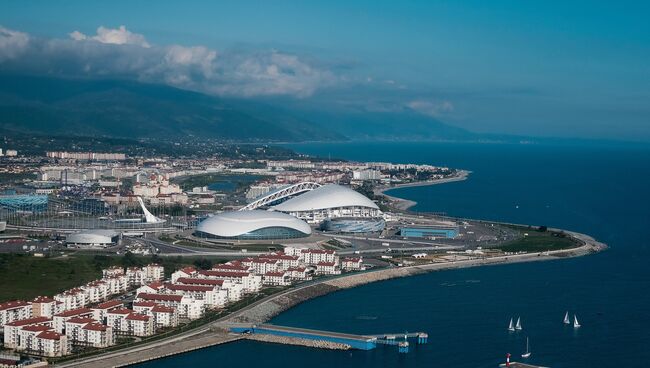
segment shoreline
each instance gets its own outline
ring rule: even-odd
[[[515,254],[466,260],[389,268],[351,274],[335,278],[323,280],[307,287],[298,288],[285,294],[283,293],[261,303],[252,308],[232,314],[227,323],[250,323],[259,324],[264,323],[283,312],[303,302],[341,290],[381,281],[424,274],[433,272],[474,267],[489,266],[542,261],[548,261],[585,256],[601,252],[609,248],[605,244],[597,241],[588,235],[569,231],[564,231],[582,244],[576,247],[552,251]]]
[[[390,190],[411,187],[415,187],[436,185],[461,181],[463,181],[467,179],[472,172],[468,170],[459,170],[457,174],[452,177],[428,181],[424,181],[407,183],[392,185],[378,187],[373,190],[373,193],[377,196],[383,196],[392,202],[392,206],[397,210],[406,211],[413,206],[418,205],[416,201],[406,199],[389,195],[385,193]]]
[[[264,323],[276,316],[304,302],[335,292],[371,283],[441,271],[474,267],[503,265],[529,262],[548,261],[585,256],[601,252],[609,247],[605,244],[597,241],[589,235],[568,231],[564,232],[582,244],[576,247],[552,251],[516,254],[457,261],[388,268],[349,274],[313,281],[269,296],[218,320],[196,328],[180,335],[142,345],[100,354],[76,361],[61,362],[55,366],[64,367],[102,368],[123,367],[164,358],[239,340],[244,337],[227,332],[229,326],[244,323],[259,324]],[[266,343],[287,343],[315,347],[314,343],[304,344],[298,340],[287,342],[276,339],[266,339]]]

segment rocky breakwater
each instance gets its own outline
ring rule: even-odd
[[[352,349],[350,345],[325,341],[291,337],[262,334],[250,334],[245,337],[246,339],[270,343],[275,343],[289,345],[294,345],[333,350],[347,350]]]

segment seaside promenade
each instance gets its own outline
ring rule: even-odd
[[[582,245],[577,247],[553,251],[504,255],[500,256],[404,267],[398,267],[375,270],[312,281],[269,296],[213,322],[197,328],[171,337],[148,343],[73,361],[63,362],[55,366],[62,367],[105,368],[126,366],[243,339],[248,336],[228,332],[230,326],[243,323],[262,324],[284,311],[307,300],[340,290],[350,288],[369,283],[401,277],[405,277],[442,270],[503,264],[551,260],[588,255],[605,250],[607,246],[584,234],[566,231]]]

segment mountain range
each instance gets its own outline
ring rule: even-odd
[[[109,80],[57,78],[46,76],[0,75],[0,131],[4,133],[21,133],[45,135],[98,136],[121,138],[171,138],[179,136],[190,136],[235,141],[291,141],[369,139],[418,139],[461,140],[474,139],[477,135],[465,130],[448,125],[430,117],[411,110],[392,112],[372,112],[296,109],[271,102],[218,97],[161,85],[114,79]]]

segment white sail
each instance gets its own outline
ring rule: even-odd
[[[522,330],[522,327],[520,317],[518,317],[515,328],[517,330]]]
[[[161,223],[165,221],[159,218],[158,218],[149,212],[148,210],[145,206],[143,201],[141,197],[137,197],[139,203],[145,216],[145,222],[148,223]]]
[[[563,323],[566,324],[570,324],[570,319],[568,311],[567,311],[564,317],[564,319]]]
[[[511,317],[509,324],[508,330],[510,331],[514,331],[515,330],[513,322],[513,320]]]
[[[576,315],[574,315],[573,327],[576,328],[580,327],[581,326],[578,321]]]

